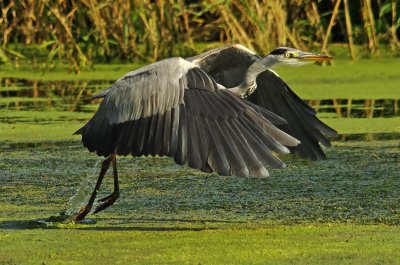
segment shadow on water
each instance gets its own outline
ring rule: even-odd
[[[218,228],[210,226],[210,225],[218,223],[222,224],[231,223],[244,223],[246,222],[222,220],[203,220],[163,219],[142,219],[120,218],[116,222],[115,218],[110,226],[98,226],[96,221],[92,219],[86,219],[76,224],[74,223],[64,222],[60,220],[47,221],[50,219],[54,219],[54,217],[44,219],[22,220],[14,220],[0,221],[0,229],[9,230],[40,229],[66,229],[83,230],[106,231],[193,231],[214,230]],[[193,227],[187,226],[192,223]],[[108,218],[106,221],[110,221]]]

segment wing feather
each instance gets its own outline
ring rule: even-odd
[[[177,108],[173,108],[172,111],[171,118],[172,116],[171,134],[170,145],[170,149],[168,155],[170,156],[174,155],[177,151],[178,145],[178,139],[179,119],[179,109]]]
[[[298,146],[289,148],[291,152],[299,154],[302,157],[312,160],[323,159],[325,155],[320,145],[330,146],[329,136],[335,136],[337,132],[325,124],[316,117],[316,113],[314,109],[298,97],[281,78],[271,70],[267,70],[258,76],[257,81],[257,89],[248,99],[247,104],[271,122],[276,125],[282,130],[293,136],[301,142]],[[226,87],[234,87],[240,84],[244,77],[248,67],[261,58],[253,52],[239,45],[232,45],[215,49],[205,53],[188,59],[208,74],[218,83]]]
[[[167,111],[164,115],[165,115],[164,121],[163,138],[162,150],[160,154],[161,155],[167,155],[169,152],[170,147],[171,129],[171,111]]]
[[[254,103],[266,108],[278,115],[287,121],[287,124],[278,125],[279,128],[293,136],[301,142],[297,147],[290,148],[293,153],[297,153],[302,157],[312,160],[323,159],[326,157],[319,143],[329,147],[330,143],[328,136],[335,136],[337,132],[318,119],[314,110],[294,93],[284,81],[271,71],[264,71],[257,79],[257,83],[258,89],[247,99]]]
[[[188,151],[187,148],[188,148],[187,144],[188,140],[187,127],[187,116],[186,109],[184,105],[180,105],[179,109],[180,113],[179,115],[180,119],[180,121],[178,129],[178,145],[176,154],[174,154],[174,158],[175,162],[182,165],[186,163],[187,161],[187,155]]]
[[[156,128],[154,144],[153,147],[154,149],[152,153],[153,155],[160,154],[162,149],[163,143],[163,139],[164,131],[165,125],[164,127],[165,119],[164,114],[159,114],[159,118],[158,119]]]
[[[188,152],[190,152],[188,155],[188,165],[193,168],[198,169],[202,168],[202,161],[204,161],[201,156],[200,151],[204,150],[199,133],[200,133],[198,129],[197,124],[196,116],[189,113],[188,116],[188,127],[189,135],[191,136],[188,140]]]
[[[217,130],[218,129],[223,142],[223,146],[225,151],[228,155],[230,166],[230,175],[249,176],[249,170],[248,166],[252,164],[247,162],[244,156],[249,154],[244,150],[239,150],[240,143],[240,139],[237,138],[235,133],[226,121],[220,121],[222,122],[215,121]],[[234,142],[235,144],[230,143]]]
[[[247,134],[247,132],[242,132],[240,125],[238,121],[235,121],[226,125],[231,128],[231,131],[235,133],[237,146],[241,153],[243,158],[244,159],[249,171],[249,175],[254,176],[268,176],[268,172],[265,168],[263,164],[267,165],[271,164],[267,160],[261,159],[256,156],[260,156],[260,153],[256,149],[261,147],[250,144],[254,141],[250,139],[252,136]],[[268,158],[264,156],[263,158]]]
[[[215,129],[212,120],[206,119],[205,120],[205,124],[208,131],[208,135],[211,136],[210,139],[210,147],[207,159],[207,163],[209,164],[213,171],[219,174],[220,175],[225,176],[229,175],[229,164],[225,153],[222,148],[222,143],[220,142],[220,138],[218,134],[214,131],[213,130]]]
[[[147,66],[138,70],[130,72],[118,80],[108,91],[102,104],[108,120],[111,124],[115,124],[163,113],[172,109],[178,105],[183,103],[183,97],[184,91],[187,86],[187,80],[186,75],[190,69],[196,67],[189,62],[181,58],[170,58]]]
[[[76,133],[82,134],[83,143],[89,150],[105,156],[115,153],[121,155],[133,154],[133,156],[150,155],[170,156],[179,164],[187,164],[191,167],[208,172],[214,171],[221,175],[250,176],[264,177],[269,175],[265,166],[284,167],[283,163],[272,152],[284,153],[288,150],[282,144],[296,145],[297,140],[275,127],[268,117],[278,124],[284,122],[267,111],[254,108],[231,92],[218,85],[215,80],[190,62],[183,63],[178,59],[170,59],[169,64],[165,61],[153,65],[127,74],[122,78],[105,94],[104,99],[94,117]],[[166,66],[175,70],[165,70]]]
[[[144,145],[143,155],[151,155],[153,150],[154,150],[155,136],[157,131],[156,128],[158,120],[159,120],[160,114],[158,114],[150,117],[150,121],[149,130],[147,137],[147,139]]]

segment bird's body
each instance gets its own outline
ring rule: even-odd
[[[119,193],[116,165],[116,155],[129,155],[136,156],[147,155],[170,156],[179,164],[186,164],[191,167],[207,172],[215,172],[221,175],[267,177],[268,173],[266,166],[281,168],[286,165],[274,154],[281,153],[297,153],[302,157],[314,160],[325,157],[319,143],[329,146],[329,141],[325,136],[337,133],[318,119],[314,110],[301,100],[270,68],[282,62],[293,63],[301,59],[307,60],[330,58],[326,56],[311,54],[288,48],[279,48],[262,58],[241,45],[232,45],[215,49],[200,55],[185,59],[179,57],[162,60],[126,74],[122,77],[110,88],[99,93],[95,98],[104,98],[98,110],[90,121],[75,134],[81,134],[83,143],[89,150],[107,158],[104,162],[95,190],[87,206],[71,218],[74,222],[84,218],[90,210],[109,164],[113,162],[114,172],[114,193],[103,199],[95,212],[99,211],[113,204],[118,197]]]

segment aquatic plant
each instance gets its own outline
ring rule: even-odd
[[[258,51],[266,51],[276,46],[287,45],[303,49],[321,49],[329,54],[329,44],[336,42],[348,43],[350,55],[354,58],[359,57],[357,45],[365,46],[369,54],[379,55],[382,45],[388,46],[391,53],[396,54],[399,48],[400,6],[396,0],[367,0],[351,1],[345,0],[327,1],[305,0],[284,1],[272,0],[241,1],[237,0],[223,0],[201,1],[197,3],[180,0],[153,1],[147,0],[113,1],[89,0],[65,1],[30,0],[6,1],[0,3],[1,13],[0,22],[0,61],[4,62],[29,58],[34,66],[39,62],[44,62],[46,68],[53,68],[59,60],[69,62],[70,71],[79,71],[80,67],[89,65],[93,62],[108,61],[116,59],[128,61],[151,61],[174,55],[188,55],[204,48],[201,42],[239,42]]]

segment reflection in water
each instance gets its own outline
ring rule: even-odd
[[[399,140],[400,138],[400,133],[365,133],[363,134],[339,134],[334,140],[343,141],[341,142],[348,141],[372,141],[376,140],[380,141],[393,140]]]
[[[350,99],[334,99],[330,100],[313,100],[307,101],[314,109],[320,113],[326,112],[335,113],[339,117],[354,117],[358,118],[365,117],[369,118],[378,117],[391,117],[396,116],[400,114],[399,107],[399,99],[360,99],[356,100]]]
[[[112,84],[112,81],[97,80],[93,81],[43,81],[19,79],[5,78],[0,80],[0,107],[4,108],[20,110],[36,110],[53,109],[67,111],[92,111],[92,108],[86,108],[87,105],[96,103],[98,101],[92,101],[89,99],[99,91],[108,87]]]
[[[68,111],[88,111],[93,112],[97,107],[99,100],[91,100],[89,99],[99,91],[108,87],[114,82],[106,80],[82,81],[43,81],[8,78],[4,78],[0,80],[0,107],[4,108],[20,110],[35,110],[54,109]],[[357,99],[359,100],[347,99],[311,100],[307,102],[320,113],[331,115],[338,117],[392,117],[400,114],[399,105],[399,99],[382,99],[378,100],[372,99]]]

